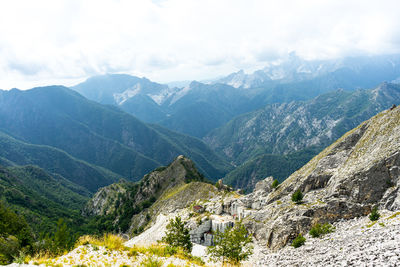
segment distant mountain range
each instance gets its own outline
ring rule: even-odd
[[[382,82],[400,81],[400,55],[346,58],[338,60],[310,61],[302,60],[293,54],[285,60],[271,64],[263,69],[248,75],[241,71],[209,83],[193,82],[184,87],[178,88],[152,82],[145,78],[119,74],[96,76],[71,88],[88,98],[103,104],[110,104],[118,106],[129,113],[146,122],[156,123],[172,130],[202,138],[214,129],[219,127],[226,123],[235,116],[262,108],[267,104],[280,103],[310,99],[327,92],[339,89],[352,90],[363,88],[374,88]]]
[[[315,80],[312,84],[316,82],[323,82],[323,80],[329,81],[328,86],[324,90],[332,90],[342,88],[350,90],[360,88],[367,88],[375,86],[384,81],[391,82],[400,80],[400,55],[387,55],[355,57],[351,57],[329,60],[303,60],[294,53],[291,53],[287,58],[270,64],[264,68],[251,74],[247,74],[242,70],[215,81],[213,83],[221,83],[244,89],[255,88],[265,86],[275,86],[279,84],[290,84]]]

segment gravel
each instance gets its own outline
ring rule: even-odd
[[[332,233],[326,235],[320,238],[312,238],[309,234],[305,235],[306,239],[306,244],[298,249],[288,246],[277,252],[272,252],[264,248],[259,248],[257,259],[253,259],[252,266],[400,266],[400,212],[381,211],[381,219],[375,222],[371,222],[368,217],[363,217],[345,221],[345,219],[334,224],[336,230]]]

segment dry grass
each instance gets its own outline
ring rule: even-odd
[[[81,245],[85,245],[89,244],[97,246],[103,246],[111,250],[117,250],[122,251],[120,250],[125,250],[126,248],[124,245],[125,240],[121,237],[120,236],[109,233],[108,234],[104,234],[104,236],[100,238],[92,236],[87,235],[80,237],[75,246],[77,247]]]
[[[173,257],[178,258],[183,260],[188,261],[191,263],[202,266],[204,265],[204,263],[201,258],[193,256],[189,253],[185,252],[182,248],[177,248],[162,244],[156,244],[158,245],[153,245],[146,247],[135,246],[130,249],[128,253],[128,255],[134,257],[138,255],[140,252],[140,254],[144,254],[149,256],[166,257],[164,258]]]

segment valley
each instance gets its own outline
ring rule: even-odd
[[[82,264],[78,259],[85,258],[85,264],[92,265],[85,253],[102,261],[134,265],[155,258],[166,264],[214,264],[204,251],[215,243],[217,231],[229,231],[231,226],[243,224],[255,247],[255,254],[249,258],[249,265],[264,266],[279,259],[282,264],[300,264],[287,255],[303,252],[319,245],[307,233],[317,224],[331,224],[337,226],[336,239],[340,230],[352,231],[343,220],[353,220],[357,225],[366,224],[366,218],[376,206],[386,217],[378,222],[394,229],[393,235],[376,226],[370,228],[399,239],[396,213],[399,209],[399,133],[400,74],[398,55],[350,58],[334,61],[306,61],[292,55],[287,61],[247,74],[241,71],[207,83],[192,81],[186,87],[179,88],[124,74],[109,74],[92,77],[74,86],[47,86],[24,90],[0,90],[0,210],[4,215],[0,220],[0,264],[7,264],[22,258],[20,263],[62,265]],[[167,253],[168,247],[156,247],[165,252],[149,252],[150,247],[164,236],[169,220],[178,216],[182,219],[194,246],[192,254],[176,251]],[[298,250],[289,247],[300,234],[307,235],[306,245]],[[298,191],[304,196],[298,203],[293,200],[293,194]],[[306,260],[319,265],[323,261],[316,256]],[[14,229],[9,228],[10,222],[19,220],[22,224]],[[356,260],[342,256],[341,260],[356,264]],[[115,238],[118,249],[106,243]],[[387,259],[399,259],[396,251]],[[47,252],[48,258],[37,258]],[[381,264],[379,256],[372,260]],[[323,246],[331,246],[326,239]],[[372,241],[377,237],[371,232]]]

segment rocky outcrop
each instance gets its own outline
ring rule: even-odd
[[[238,196],[230,195],[213,199],[204,205],[206,210],[212,214],[228,215],[233,218],[242,219],[245,224],[256,240],[274,250],[281,248],[291,241],[300,233],[306,234],[313,224],[327,222],[331,223],[343,219],[349,219],[366,215],[371,211],[372,207],[377,206],[393,211],[400,209],[400,108],[396,108],[382,112],[346,134],[311,160],[308,164],[293,174],[274,190],[272,186],[273,178],[269,177],[257,184],[253,193],[245,196]],[[295,204],[291,199],[292,194],[299,189],[304,195],[302,204]]]
[[[141,229],[150,222],[153,217],[161,212],[172,212],[178,209],[184,208],[190,203],[200,198],[208,197],[212,197],[217,190],[214,186],[201,182],[205,179],[198,171],[192,161],[180,154],[172,163],[167,166],[158,168],[143,177],[139,183],[126,182],[126,181],[114,184],[100,189],[87,204],[82,213],[88,216],[97,215],[103,216],[108,215],[115,218],[114,224],[118,230],[119,217],[127,217],[131,218],[130,231]]]
[[[83,209],[82,214],[86,216],[104,215],[111,214],[115,209],[115,205],[118,200],[118,196],[126,194],[126,183],[117,183],[99,189],[97,193],[92,197]]]
[[[399,209],[400,151],[400,108],[385,111],[365,122],[355,129],[349,132],[318,155],[302,168],[293,174],[275,190],[263,193],[258,190],[247,196],[236,200],[233,206],[247,208],[247,215],[243,216],[247,226],[257,239],[273,249],[281,248],[299,234],[307,232],[313,224],[318,223],[332,222],[342,219],[348,219],[368,214],[373,206],[377,206],[391,210]],[[291,201],[291,195],[297,190],[303,191],[304,196],[303,204],[297,205]]]

